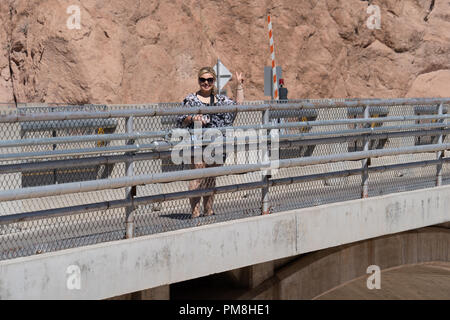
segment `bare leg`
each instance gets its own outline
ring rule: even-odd
[[[204,197],[203,202],[204,207],[205,215],[209,216],[214,214],[213,205],[215,196],[214,192],[212,195]],[[205,179],[204,184],[205,182],[204,188],[215,188],[216,186],[216,177],[210,177]],[[220,164],[213,164],[211,165],[207,165],[207,167],[218,167],[222,165]]]
[[[201,198],[200,197],[196,197],[194,198],[190,198],[191,210],[191,218],[195,218],[200,216],[200,202]],[[190,191],[199,189],[202,187],[203,181],[205,179],[198,179],[196,180],[191,180],[189,183],[189,189]],[[203,168],[206,166],[202,163],[200,164],[196,164],[194,163],[191,165],[192,169],[198,169]]]
[[[213,193],[212,195],[203,197],[203,202],[205,214],[207,216],[213,215],[214,213],[213,207],[214,199],[215,195]],[[205,188],[214,188],[216,185],[216,179],[215,177],[205,178]]]
[[[200,197],[196,197],[194,198],[190,198],[191,210],[191,218],[194,218],[200,216],[200,202],[201,198]],[[201,180],[193,180],[189,182],[189,189],[190,191],[199,189],[200,183],[201,185]]]

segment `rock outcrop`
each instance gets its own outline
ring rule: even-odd
[[[77,104],[88,103],[135,103],[180,101],[187,93],[197,90],[196,72],[201,66],[214,64],[219,57],[232,72],[243,71],[246,78],[246,99],[263,99],[263,69],[270,64],[267,13],[272,15],[277,64],[282,66],[284,79],[291,98],[390,97],[419,96],[450,96],[450,0],[383,0],[373,1],[380,9],[381,29],[370,29],[366,24],[372,13],[367,12],[369,2],[358,0],[234,0],[212,1],[185,0],[159,1],[111,0],[1,0],[0,5],[0,102],[53,102]],[[74,11],[67,10],[72,5],[80,7],[80,29],[73,28]],[[232,97],[234,85],[233,80],[226,88]]]

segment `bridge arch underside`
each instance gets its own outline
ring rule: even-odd
[[[271,278],[241,297],[243,299],[340,299],[404,298],[411,299],[417,298],[450,299],[450,230],[445,225],[441,227],[429,227],[371,239],[305,254],[277,269]],[[367,279],[374,273],[367,273],[367,268],[372,265],[377,265],[381,271],[381,290],[371,290],[367,288]],[[398,277],[396,283],[399,287],[387,294],[383,294],[383,279],[395,279],[394,270],[398,273],[403,269],[408,273]],[[425,292],[427,288],[413,287],[427,280],[430,287],[434,284],[433,292]],[[406,288],[410,291],[416,291],[415,297],[404,293]],[[421,274],[421,279],[414,279],[416,274]],[[424,273],[428,273],[428,279]]]

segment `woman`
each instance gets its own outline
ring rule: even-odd
[[[236,78],[238,83],[236,95],[236,103],[226,96],[218,93],[215,84],[217,76],[213,68],[207,67],[202,67],[198,73],[198,78],[199,90],[195,93],[189,94],[184,100],[182,105],[188,107],[195,107],[215,105],[217,106],[230,105],[243,102],[244,98],[244,93],[243,84],[244,80],[241,73],[236,73]],[[179,127],[185,127],[194,128],[194,122],[198,121],[205,128],[227,127],[232,125],[235,117],[235,113],[215,113],[206,115],[198,114],[178,116],[178,123]],[[192,180],[189,184],[189,190],[209,188],[214,188],[216,184],[215,178],[212,177],[204,179]],[[203,204],[205,216],[209,216],[214,214],[213,208],[214,194],[212,195],[203,197]],[[200,217],[200,204],[201,198],[190,198],[191,208],[191,218]],[[215,165],[207,165],[204,160],[200,163],[196,163],[192,161],[191,168],[196,169],[210,167]]]

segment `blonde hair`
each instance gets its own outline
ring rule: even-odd
[[[207,73],[211,74],[213,77],[215,82],[217,80],[217,76],[216,73],[213,68],[209,67],[203,67],[199,70],[198,74],[198,78],[199,78],[203,75]],[[211,93],[214,95],[215,95],[219,92],[218,91],[216,87],[217,86],[213,86]]]

